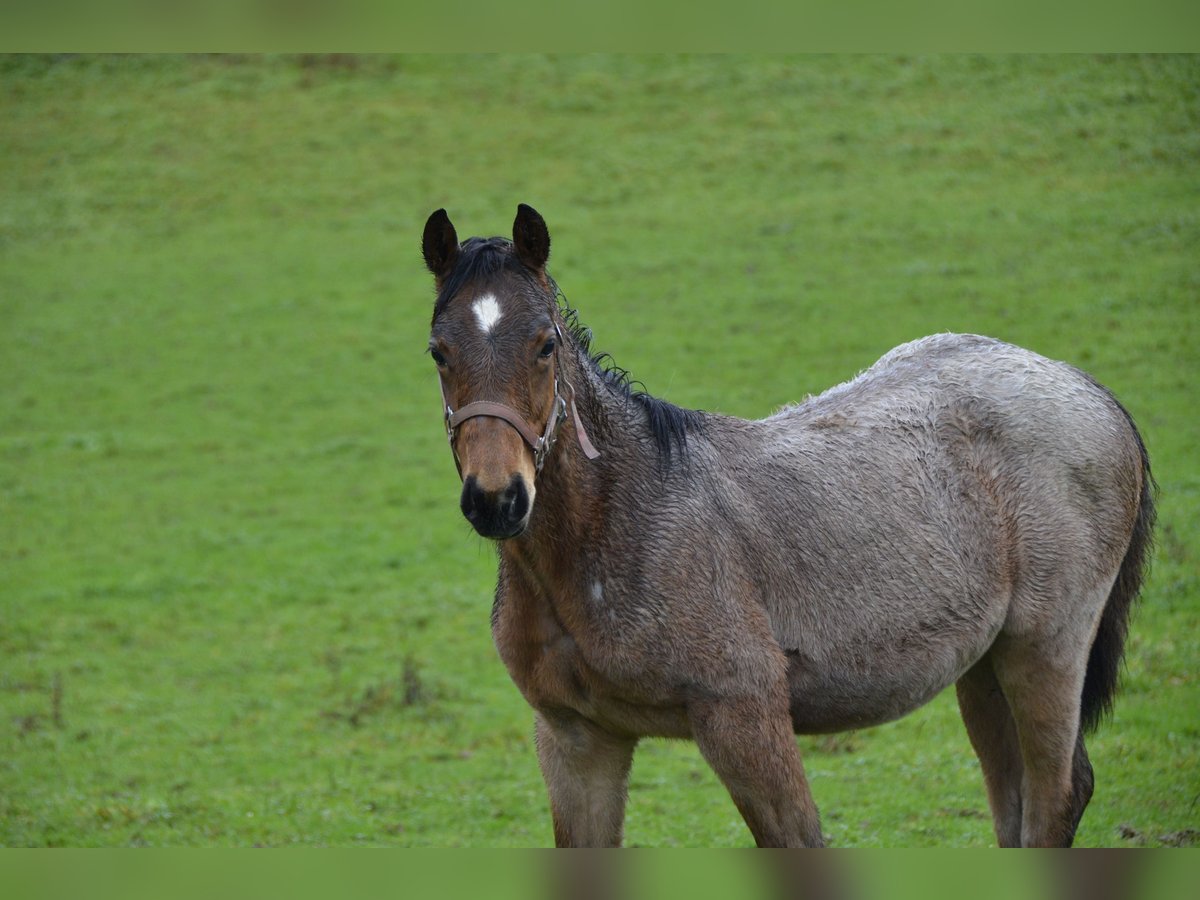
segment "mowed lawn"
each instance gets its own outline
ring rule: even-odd
[[[553,842],[527,708],[498,660],[488,632],[496,554],[463,522],[426,342],[433,295],[418,249],[425,217],[446,206],[462,235],[508,233],[518,201],[536,206],[552,229],[551,270],[604,349],[656,394],[679,404],[755,418],[852,376],[897,343],[942,330],[986,333],[1082,366],[1119,395],[1143,430],[1161,491],[1155,562],[1129,640],[1124,688],[1113,715],[1090,742],[1098,789],[1077,837],[1084,846],[1191,845],[1200,837],[1200,365],[1200,60],[1196,57],[391,57],[0,58],[0,846],[252,845],[543,846]],[[989,846],[994,842],[981,779],[950,692],[901,722],[845,735],[798,739],[830,843],[839,846]],[[635,758],[626,843],[659,846],[749,846],[753,839],[692,744],[646,741]]]

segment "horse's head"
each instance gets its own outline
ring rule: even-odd
[[[472,238],[461,244],[444,209],[431,214],[424,229],[423,251],[426,264],[434,275],[437,291],[429,348],[441,381],[448,433],[463,482],[460,508],[480,535],[496,539],[515,537],[525,530],[533,510],[536,476],[567,412],[558,374],[560,333],[555,321],[556,295],[545,271],[551,241],[543,218],[529,206],[520,205],[513,226],[513,240]]]

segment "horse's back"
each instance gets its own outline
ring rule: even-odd
[[[1067,493],[1056,501],[1079,511],[1106,504],[1116,495],[1131,498],[1130,515],[1136,507],[1141,469],[1140,444],[1128,416],[1106,388],[1073,366],[994,339],[976,335],[938,334],[898,346],[854,379],[772,417],[788,430],[811,433],[842,427],[866,436],[875,446],[888,446],[890,435],[902,439],[922,454],[949,454],[972,475],[1006,481],[1014,500],[1028,491],[1049,503],[1044,491],[1051,485],[1063,485]]]

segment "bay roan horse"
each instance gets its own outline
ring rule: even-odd
[[[898,347],[856,378],[757,422],[685,410],[631,389],[625,374],[589,352],[589,338],[545,271],[551,242],[541,215],[521,204],[511,239],[459,239],[444,209],[433,213],[425,227],[422,250],[437,287],[429,349],[439,373],[448,434],[462,478],[461,510],[478,533],[498,542],[500,568],[491,624],[498,653],[535,713],[537,753],[549,793],[555,840],[560,847],[620,844],[632,754],[641,736],[691,738],[721,779],[760,846],[819,846],[824,837],[793,735],[868,727],[901,717],[952,684],[982,769],[998,841],[1003,846],[1069,846],[1094,785],[1083,737],[1112,705],[1131,605],[1138,593],[1153,522],[1152,483],[1146,452],[1130,417],[1105,388],[1074,367],[983,336],[940,334]]]

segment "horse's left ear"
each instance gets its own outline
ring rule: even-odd
[[[550,254],[550,238],[545,221],[537,211],[525,204],[519,204],[513,227],[513,240],[518,257],[525,266],[539,275],[544,274],[544,268]]]

